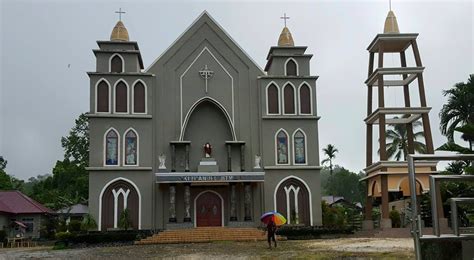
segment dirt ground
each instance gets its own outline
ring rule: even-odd
[[[179,244],[157,245],[85,248],[79,249],[53,250],[49,248],[9,249],[0,249],[0,259],[119,259],[202,259],[288,259],[292,258],[307,259],[414,259],[413,246],[413,239],[350,238],[341,238],[339,239],[327,239],[296,241],[280,241],[276,249],[268,250],[266,242],[222,242],[191,244]]]

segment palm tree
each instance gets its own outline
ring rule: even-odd
[[[443,106],[439,114],[440,120],[440,127],[442,134],[446,136],[449,142],[454,142],[453,138],[454,132],[457,127],[461,127],[468,124],[474,124],[474,74],[471,74],[466,83],[461,82],[454,85],[454,87],[448,90],[443,91],[443,95],[448,97],[448,101]],[[472,151],[472,144],[474,140],[474,136],[463,135],[463,139],[469,141]]]
[[[390,158],[394,157],[398,162],[403,158],[406,162],[406,158],[409,153],[408,146],[408,132],[405,124],[398,124],[392,125],[394,129],[388,129],[386,132],[386,138],[389,142],[386,147],[387,157]],[[426,147],[424,143],[417,141],[418,138],[424,138],[424,132],[420,131],[413,134],[414,138],[413,143],[415,152],[422,153],[426,153]],[[421,126],[421,121],[415,121],[412,125],[414,130],[417,127]],[[394,117],[395,120],[398,117]]]
[[[332,161],[334,158],[335,160],[336,154],[338,151],[338,150],[334,145],[330,144],[328,144],[327,147],[322,149],[327,158],[322,161],[323,164],[329,162],[330,174],[331,176],[333,172],[333,166]]]

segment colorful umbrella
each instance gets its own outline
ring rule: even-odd
[[[278,226],[280,226],[286,223],[286,218],[281,214],[275,211],[271,211],[262,215],[260,219],[264,224],[268,224],[270,220],[274,220],[272,221]]]

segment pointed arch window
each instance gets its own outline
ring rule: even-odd
[[[282,130],[280,130],[276,136],[276,154],[277,164],[289,164],[289,157],[288,140],[288,136],[286,132]]]
[[[311,114],[311,92],[309,86],[306,84],[302,84],[299,90],[300,110],[301,115],[302,114]]]
[[[284,88],[284,114],[295,114],[295,91],[293,86],[289,84],[286,84]]]
[[[274,84],[273,83],[269,85],[267,89],[267,110],[268,114],[279,114],[279,94],[278,87]]]
[[[146,93],[145,86],[142,82],[138,82],[134,85],[133,90],[133,113],[146,113]]]
[[[123,65],[124,67],[123,59],[117,54],[113,56],[110,61],[110,72],[121,73],[123,72]]]
[[[298,70],[296,62],[292,59],[289,59],[286,64],[286,76],[298,76]]]
[[[106,137],[105,144],[106,142],[105,153],[105,165],[118,165],[118,161],[119,155],[118,156],[119,138],[117,132],[111,129],[107,132]]]
[[[109,102],[110,98],[109,97],[110,93],[109,92],[109,85],[103,80],[97,85],[96,100],[96,111],[105,113],[110,112],[109,109],[110,109]]]
[[[294,163],[297,164],[306,164],[306,139],[305,135],[301,130],[297,130],[294,135],[293,137],[294,147]]]
[[[124,156],[125,156],[124,160],[124,164],[127,165],[137,165],[138,163],[138,137],[135,131],[131,129],[125,134],[124,149]]]
[[[120,113],[127,113],[128,111],[128,88],[126,84],[122,81],[121,81],[116,85],[115,90],[115,112]]]

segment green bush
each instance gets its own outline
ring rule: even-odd
[[[57,222],[57,226],[56,228],[57,232],[66,232],[67,230],[67,225],[65,221],[63,220],[61,220]]]
[[[345,212],[344,208],[340,207],[330,207],[327,203],[323,201],[322,204],[322,215],[323,225],[325,228],[338,229],[343,229],[346,225],[347,221]]]
[[[132,224],[129,209],[127,208],[123,210],[120,215],[119,226],[121,228],[125,230],[128,230],[131,226]]]
[[[89,231],[94,229],[97,228],[97,225],[95,220],[92,215],[88,214],[86,215],[85,215],[81,224],[81,230],[85,231]]]
[[[390,210],[389,217],[391,220],[393,229],[394,228],[400,228],[401,224],[401,220],[400,213],[396,210],[395,209],[391,211]]]
[[[7,235],[5,230],[0,230],[0,243],[6,244],[5,243],[7,239]]]
[[[81,231],[81,221],[77,220],[71,220],[68,225],[68,228],[69,232],[77,232]]]
[[[56,236],[55,236],[57,240],[64,241],[69,241],[73,239],[76,235],[74,233],[66,232],[60,232],[56,233]]]
[[[290,240],[299,240],[312,239],[321,238],[322,236],[329,235],[352,234],[353,230],[350,228],[344,228],[336,229],[321,227],[317,227],[313,226],[308,227],[284,226],[277,230],[277,235],[285,236]]]

